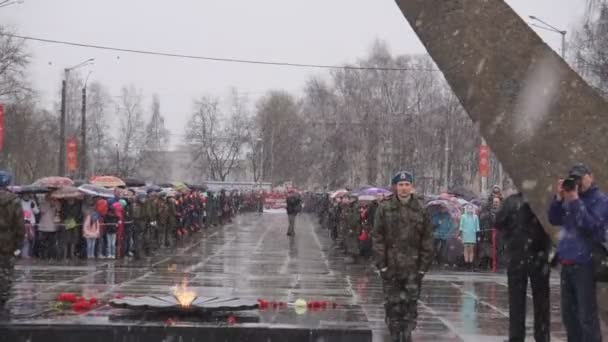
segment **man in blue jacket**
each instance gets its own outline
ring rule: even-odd
[[[554,199],[549,209],[549,220],[551,224],[562,227],[557,251],[562,268],[561,275],[561,297],[562,319],[567,331],[568,341],[577,341],[594,342],[602,340],[599,323],[593,262],[591,253],[593,240],[600,242],[604,240],[605,226],[608,221],[608,198],[595,184],[591,171],[584,164],[577,164],[569,171],[569,178],[575,180],[576,186],[572,189],[566,189],[562,186],[563,180],[558,182]]]

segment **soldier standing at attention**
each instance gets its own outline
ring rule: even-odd
[[[417,312],[417,302],[419,298],[422,278],[430,266],[433,259],[433,228],[428,214],[424,209],[423,200],[414,194],[414,178],[411,173],[402,171],[396,174],[392,179],[392,185],[394,194],[391,199],[381,204],[377,210],[374,222],[373,237],[373,247],[376,265],[380,271],[383,282],[383,290],[385,297],[385,319],[393,341],[412,342],[411,333],[416,328]]]
[[[24,224],[23,213],[20,199],[15,195],[6,189],[11,183],[12,177],[10,173],[4,171],[0,171],[0,310],[2,310],[2,314],[8,314],[4,307],[9,298],[11,288],[14,269],[14,257],[19,254],[18,250],[23,242],[25,229]]]

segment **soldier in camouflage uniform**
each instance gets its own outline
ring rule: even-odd
[[[160,247],[159,230],[158,203],[159,199],[159,195],[157,192],[153,192],[148,195],[148,199],[146,202],[145,208],[149,222],[148,221],[147,229],[144,235],[145,239],[143,240],[147,250],[151,250]]]
[[[341,213],[341,205],[342,197],[337,197],[336,199],[331,201],[330,206],[328,213],[328,228],[330,232],[330,236],[333,241],[335,246],[338,247],[338,230],[339,220]]]
[[[424,208],[422,199],[417,197],[413,192],[413,184],[414,180],[412,174],[407,172],[400,172],[392,178],[394,194],[391,199],[381,204],[377,210],[374,222],[373,237],[373,247],[376,265],[380,271],[383,282],[383,289],[385,296],[385,319],[393,341],[411,342],[411,332],[416,328],[417,312],[417,302],[419,298],[422,278],[430,266],[433,258],[433,239],[431,222],[428,214]]]
[[[166,245],[170,247],[176,247],[177,235],[177,206],[176,201],[174,195],[167,196],[167,226]]]
[[[135,248],[135,255],[136,259],[140,259],[142,257],[147,255],[146,244],[146,235],[147,227],[149,220],[147,213],[146,206],[147,196],[145,192],[138,192],[136,195],[136,199],[132,205],[133,232],[133,236]]]
[[[168,209],[169,211],[167,200],[167,195],[165,192],[161,192],[157,200],[158,220],[158,229],[160,244],[161,247],[168,247],[168,232],[169,234],[168,225],[169,216]]]
[[[345,250],[347,256],[345,260],[348,263],[355,263],[360,253],[359,244],[359,236],[361,231],[360,216],[358,209],[358,203],[357,196],[348,195],[348,197],[342,214],[344,218],[342,230]]]
[[[23,242],[25,229],[22,209],[20,199],[15,195],[8,191],[7,188],[11,183],[12,177],[8,172],[0,171],[0,309],[3,309],[10,296],[14,266],[14,258]]]

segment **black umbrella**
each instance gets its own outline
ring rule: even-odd
[[[162,183],[157,185],[160,186],[162,188],[173,188],[173,184],[169,183]]]
[[[158,186],[154,185],[148,185],[144,187],[143,186],[143,190],[147,192],[148,193],[154,192],[158,192],[162,191],[162,188]]]
[[[14,188],[13,192],[17,194],[31,194],[46,193],[50,192],[50,189],[44,186],[32,185],[27,185],[25,186],[19,186]]]
[[[134,178],[126,178],[128,179],[123,179],[127,187],[143,187],[147,184],[143,180]]]

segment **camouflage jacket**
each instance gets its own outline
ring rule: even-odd
[[[146,207],[146,203],[134,202],[132,205],[132,216],[133,220],[140,224],[142,223],[146,223],[148,221],[148,217]]]
[[[23,213],[20,200],[16,195],[4,190],[0,190],[0,255],[5,256],[12,256],[15,251],[20,248],[23,242],[25,229],[24,224]]]
[[[430,266],[433,258],[433,229],[428,213],[424,208],[422,199],[414,196],[405,204],[401,203],[398,198],[395,196],[379,206],[375,213],[373,233],[373,247],[376,265],[380,270],[387,268],[382,277],[392,277],[396,275],[405,278],[412,272],[426,272]]]

